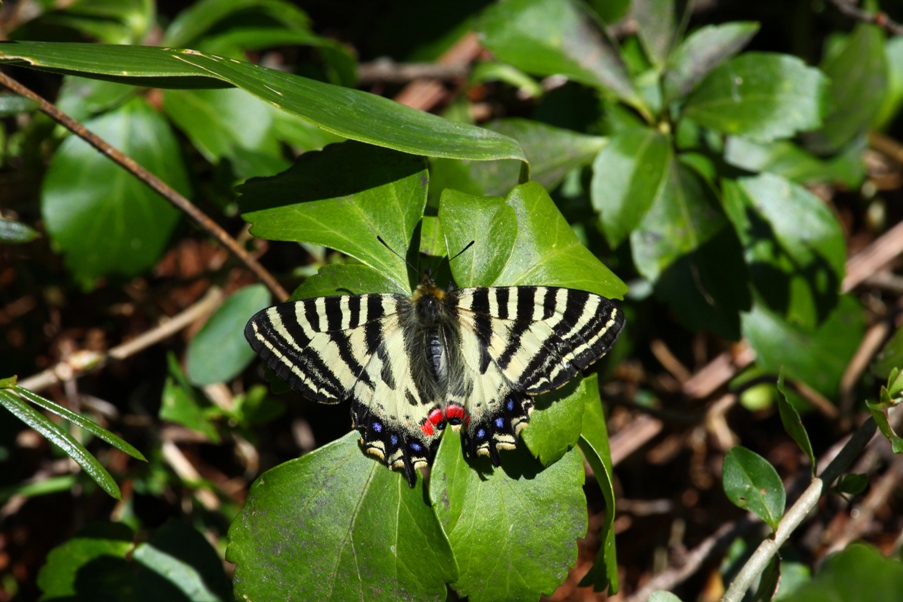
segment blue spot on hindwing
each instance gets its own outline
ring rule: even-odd
[[[398,438],[395,434],[391,434],[393,435],[390,435],[390,441],[393,446],[396,446],[398,443]]]
[[[383,429],[383,426],[381,422],[374,421],[371,425],[372,430],[376,432],[377,433],[381,433]]]
[[[507,410],[510,412],[514,410],[515,404],[513,400],[509,399],[506,404]]]
[[[415,442],[411,442],[410,445],[411,449],[418,452],[422,451],[422,447],[419,443]]]
[[[505,421],[503,417],[497,417],[495,420],[495,424],[498,429],[502,429],[505,425]]]
[[[476,432],[476,437],[479,439],[483,439],[486,437],[486,433],[485,429],[481,428]]]

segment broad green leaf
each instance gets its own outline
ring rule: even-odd
[[[273,127],[273,113],[270,106],[259,99],[240,90],[232,89],[207,90],[167,90],[163,95],[165,112],[178,128],[182,130],[204,157],[213,164],[224,158],[234,158],[236,149],[242,148],[274,156],[281,156],[281,149]]]
[[[804,382],[830,399],[836,395],[842,375],[862,339],[865,329],[863,310],[856,299],[843,294],[834,311],[813,331],[803,331],[789,324],[768,308],[761,299],[755,298],[751,312],[742,315],[742,333],[756,353],[759,364],[763,369],[776,373],[783,367],[787,376]]]
[[[271,300],[270,294],[264,285],[256,284],[244,288],[230,296],[207,321],[189,343],[186,352],[186,374],[189,381],[196,386],[202,386],[229,381],[242,372],[255,357],[255,353],[246,342],[243,334],[245,325],[252,315],[269,305]]]
[[[39,237],[39,233],[29,226],[20,222],[8,219],[0,218],[0,243],[27,243]]]
[[[421,479],[413,490],[402,476],[363,454],[358,445],[359,435],[356,431],[303,457],[280,465],[264,473],[253,485],[244,508],[229,530],[228,560],[237,564],[234,576],[235,596],[240,599],[347,600],[446,600],[446,583],[456,579],[455,558],[428,502]]]
[[[605,520],[598,536],[602,543],[593,565],[581,581],[580,586],[593,585],[594,591],[601,591],[607,588],[609,595],[617,594],[619,587],[618,570],[615,543],[614,523],[615,513],[615,497],[611,457],[608,435],[601,401],[598,391],[598,377],[594,374],[583,381],[590,395],[587,396],[579,445],[585,459],[592,469],[597,483],[601,489],[605,500]]]
[[[883,130],[887,128],[898,114],[903,103],[903,38],[892,36],[884,45],[885,58],[887,65],[887,82],[886,87],[887,91],[873,123],[874,129]]]
[[[203,434],[209,439],[217,444],[221,439],[215,427],[208,418],[194,392],[181,370],[175,357],[170,352],[168,359],[170,376],[167,377],[163,390],[160,409],[158,414],[161,419],[171,421]]]
[[[499,59],[505,61],[526,72],[544,76],[559,74],[586,85],[609,89],[630,104],[641,104],[617,51],[577,4],[568,0],[511,0],[488,7],[477,26],[482,44]]]
[[[118,436],[105,429],[89,418],[85,417],[21,387],[15,386],[15,390],[21,397],[46,410],[62,417],[132,457],[146,462],[146,460],[142,453]]]
[[[863,153],[867,145],[867,137],[863,136],[846,145],[837,155],[826,158],[820,158],[800,147],[797,143],[789,141],[779,141],[768,143],[759,143],[740,137],[728,137],[724,147],[724,159],[728,164],[753,172],[770,172],[800,184],[819,183],[837,183],[850,188],[857,188],[862,185],[865,175],[865,164],[863,160]]]
[[[126,171],[76,136],[69,136],[56,153],[43,182],[41,208],[47,231],[55,248],[64,254],[67,266],[77,278],[87,281],[110,274],[132,276],[141,273],[157,263],[180,216],[179,211]],[[190,196],[190,187],[177,142],[168,124],[141,99],[135,98],[120,107],[86,123],[88,128],[184,195]]]
[[[373,293],[405,293],[410,291],[399,289],[398,284],[384,273],[367,265],[351,264],[329,264],[320,268],[316,275],[308,278],[294,291],[289,300],[293,301],[324,296]]]
[[[240,87],[280,109],[297,115],[336,135],[417,155],[478,160],[513,159],[526,161],[517,141],[474,126],[452,122],[365,92],[328,84],[240,61],[205,55],[197,51],[135,46],[107,46],[96,44],[60,44],[37,42],[0,43],[0,63],[22,64],[43,70],[160,88]]]
[[[903,599],[903,565],[897,558],[887,558],[874,548],[866,544],[856,543],[850,545],[844,550],[825,559],[814,578],[809,582],[803,584],[794,592],[788,596],[781,596],[781,602],[845,602],[851,600],[858,602],[892,602]]]
[[[453,256],[472,240],[474,245],[455,259],[452,266],[456,284],[460,287],[484,286],[494,283],[503,270],[518,233],[517,217],[514,210],[500,197],[478,197],[446,188],[442,194],[439,210],[439,218],[446,240],[448,256]]]
[[[566,287],[589,291],[611,298],[621,298],[626,291],[626,286],[587,249],[583,246],[546,191],[538,183],[528,182],[513,189],[506,199],[506,204],[513,209],[517,218],[517,237],[507,254],[504,268],[496,280],[482,285],[506,286],[529,285]],[[443,229],[447,234],[449,252],[456,251],[462,248],[471,238],[459,240],[452,238],[450,230],[443,223]],[[456,262],[452,262],[451,268],[458,282]]]
[[[101,113],[111,110],[122,104],[132,97],[137,95],[139,91],[135,86],[118,83],[75,76],[65,76],[56,101],[58,108],[76,120],[83,121]]]
[[[89,599],[150,601],[164,599],[197,602],[227,602],[232,600],[231,588],[217,553],[200,533],[183,522],[171,521],[156,530],[148,541],[138,542],[130,528],[120,523],[95,523],[51,551],[38,576],[37,584],[43,592],[42,600],[59,599]]]
[[[637,24],[637,33],[647,57],[653,65],[657,67],[663,65],[667,59],[675,36],[675,11],[674,0],[631,0],[631,15]]]
[[[116,499],[121,499],[120,490],[110,474],[77,440],[55,423],[33,408],[20,397],[8,389],[1,389],[0,394],[0,405],[5,407],[20,420],[46,438],[61,449],[80,466],[103,490]]]
[[[310,19],[303,11],[290,2],[282,0],[200,0],[180,12],[168,27],[161,42],[162,45],[172,47],[187,47],[213,29],[222,21],[232,19],[233,26],[241,24],[243,19],[245,23],[258,23],[262,19],[274,22],[287,29],[297,31],[310,31]]]
[[[516,450],[503,455],[501,467],[493,469],[487,459],[477,459],[472,464],[464,458],[459,434],[446,430],[430,476],[430,499],[458,563],[459,573],[451,588],[471,602],[537,599],[540,594],[550,595],[564,579],[577,558],[576,540],[586,533],[586,502],[581,488],[584,478],[581,459],[577,450],[571,450],[558,462],[545,468],[520,444]]]
[[[630,5],[630,0],[591,0],[587,3],[598,15],[601,20],[606,23],[615,23],[625,14]]]
[[[497,120],[486,124],[487,128],[510,137],[518,141],[531,165],[531,179],[540,183],[548,190],[556,188],[570,171],[590,163],[606,142],[605,138],[581,134],[565,129],[553,127],[536,121],[517,118]],[[472,194],[485,196],[506,195],[519,181],[520,163],[512,160],[500,161],[459,161],[448,159],[437,159],[431,162],[431,196],[437,198],[444,189],[451,188]]]
[[[662,80],[663,93],[666,101],[681,99],[690,93],[712,70],[738,53],[758,31],[760,24],[752,22],[733,22],[720,25],[708,25],[697,30],[676,48],[668,61]]]
[[[767,53],[747,52],[718,67],[705,78],[689,98],[683,110],[684,115],[700,125],[725,134],[740,135],[762,142],[789,137],[800,131],[811,130],[821,125],[827,80],[817,69],[806,66],[800,59],[786,55]]]
[[[820,154],[831,154],[838,151],[847,143],[866,132],[880,109],[884,99],[887,82],[887,63],[884,47],[884,34],[879,26],[860,23],[849,37],[842,51],[831,56],[821,65],[821,69],[831,81],[829,88],[830,110],[826,115],[822,127],[805,138],[808,148]]]
[[[771,174],[763,174],[754,178],[741,178],[735,182],[728,180],[722,182],[725,209],[745,249],[745,257],[753,284],[761,298],[772,311],[784,317],[787,323],[805,330],[817,327],[836,306],[839,287],[844,275],[846,252],[844,233],[834,214],[823,202],[803,187]]]
[[[235,396],[234,412],[240,422],[244,422],[251,425],[265,424],[274,420],[284,413],[286,409],[286,403],[271,396],[265,385],[256,384],[251,386],[246,393]]]
[[[778,376],[777,387],[778,391],[777,402],[780,418],[785,431],[790,435],[809,459],[813,476],[817,475],[817,462],[808,434],[797,410],[787,397],[784,387],[783,371]]]
[[[888,409],[887,404],[873,403],[867,401],[866,406],[882,434],[891,444],[895,454],[903,454],[903,439],[895,431],[889,422],[887,414]]]
[[[782,563],[780,554],[775,554],[771,559],[760,577],[759,584],[753,598],[753,602],[771,602],[774,598],[781,579],[781,567]]]
[[[639,272],[654,284],[656,295],[673,307],[679,320],[693,330],[707,328],[728,339],[738,340],[740,332],[740,312],[750,307],[746,268],[743,261],[742,248],[707,183],[694,171],[677,160],[672,160],[664,190],[631,235],[631,248],[634,262]]]
[[[868,485],[868,475],[864,474],[847,474],[840,477],[837,482],[836,488],[840,493],[850,495],[857,495],[863,492]]]
[[[737,506],[753,513],[776,530],[785,509],[786,495],[783,485],[774,467],[762,457],[748,449],[736,445],[726,453],[723,463],[723,487],[728,498]]]
[[[11,39],[35,39],[82,40],[86,36],[107,44],[120,44],[139,43],[153,24],[155,16],[155,3],[148,0],[83,0],[67,4],[64,9],[48,11],[12,31]]]
[[[608,144],[597,155],[593,164],[593,175],[590,193],[594,208],[599,212],[602,229],[610,246],[614,248],[620,245],[640,223],[644,216],[666,188],[672,156],[671,143],[656,130],[649,128],[626,130],[612,134]]]
[[[891,374],[892,370],[903,367],[903,329],[897,329],[892,336],[884,345],[882,349],[876,356],[871,366],[871,370],[879,379],[885,379]]]
[[[403,260],[393,253],[405,253],[411,244],[415,227],[420,220],[426,203],[428,177],[423,158],[350,141],[332,145],[323,150],[302,155],[289,170],[273,177],[250,180],[238,189],[243,216],[252,226],[251,234],[271,240],[290,240],[317,244],[341,251],[386,274],[397,284],[397,292],[410,291],[408,269]],[[380,243],[378,237],[382,238],[392,250]]]
[[[558,390],[535,397],[535,408],[530,417],[530,423],[520,436],[530,451],[545,466],[555,463],[567,452],[577,445],[580,436],[587,399],[592,393],[587,387],[583,379],[575,378]],[[599,388],[593,383],[596,393]]]
[[[26,97],[13,94],[0,94],[0,116],[4,117],[14,115],[21,113],[29,113],[38,110],[40,106],[36,101]]]

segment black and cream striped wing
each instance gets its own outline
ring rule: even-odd
[[[516,433],[527,423],[532,404],[531,396],[557,389],[605,354],[615,342],[624,324],[624,313],[609,299],[589,292],[563,288],[523,286],[519,287],[486,287],[462,289],[454,293],[461,334],[461,352],[469,369],[462,378],[473,381],[472,385],[466,382],[457,389],[473,392],[462,402],[471,420],[465,435],[474,452],[496,456],[495,447],[506,449],[514,446]]]
[[[305,397],[324,403],[336,403],[350,398],[354,425],[362,430],[365,449],[393,468],[404,468],[409,480],[415,478],[414,468],[429,463],[440,433],[428,436],[420,427],[438,400],[429,399],[414,385],[413,372],[399,313],[410,313],[410,299],[404,296],[388,294],[366,294],[362,295],[323,297],[281,304],[259,312],[246,324],[245,335],[252,347],[277,374]]]

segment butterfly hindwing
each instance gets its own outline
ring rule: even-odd
[[[362,430],[364,449],[394,468],[403,468],[409,481],[415,480],[415,468],[430,463],[440,433],[426,434],[420,427],[437,401],[424,398],[423,392],[413,385],[414,365],[409,361],[401,316],[411,314],[411,301],[407,297],[389,294],[366,294],[317,298],[281,304],[261,311],[250,320],[245,330],[246,337],[255,350],[276,373],[304,396],[323,403],[337,403],[350,398],[354,424]]]

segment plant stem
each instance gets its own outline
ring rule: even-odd
[[[830,464],[822,472],[821,477],[812,479],[811,483],[790,509],[784,515],[773,537],[763,541],[737,575],[724,596],[721,602],[740,602],[746,592],[761,573],[781,546],[817,504],[822,494],[848,467],[867,445],[876,431],[876,424],[872,418],[868,418],[858,429]]]
[[[270,273],[221,227],[186,198],[173,189],[130,157],[121,152],[45,99],[2,72],[0,72],[0,83],[12,91],[39,103],[41,111],[121,166],[181,211],[185,213],[203,229],[216,239],[240,260],[267,286],[277,299],[284,302],[289,295]]]

